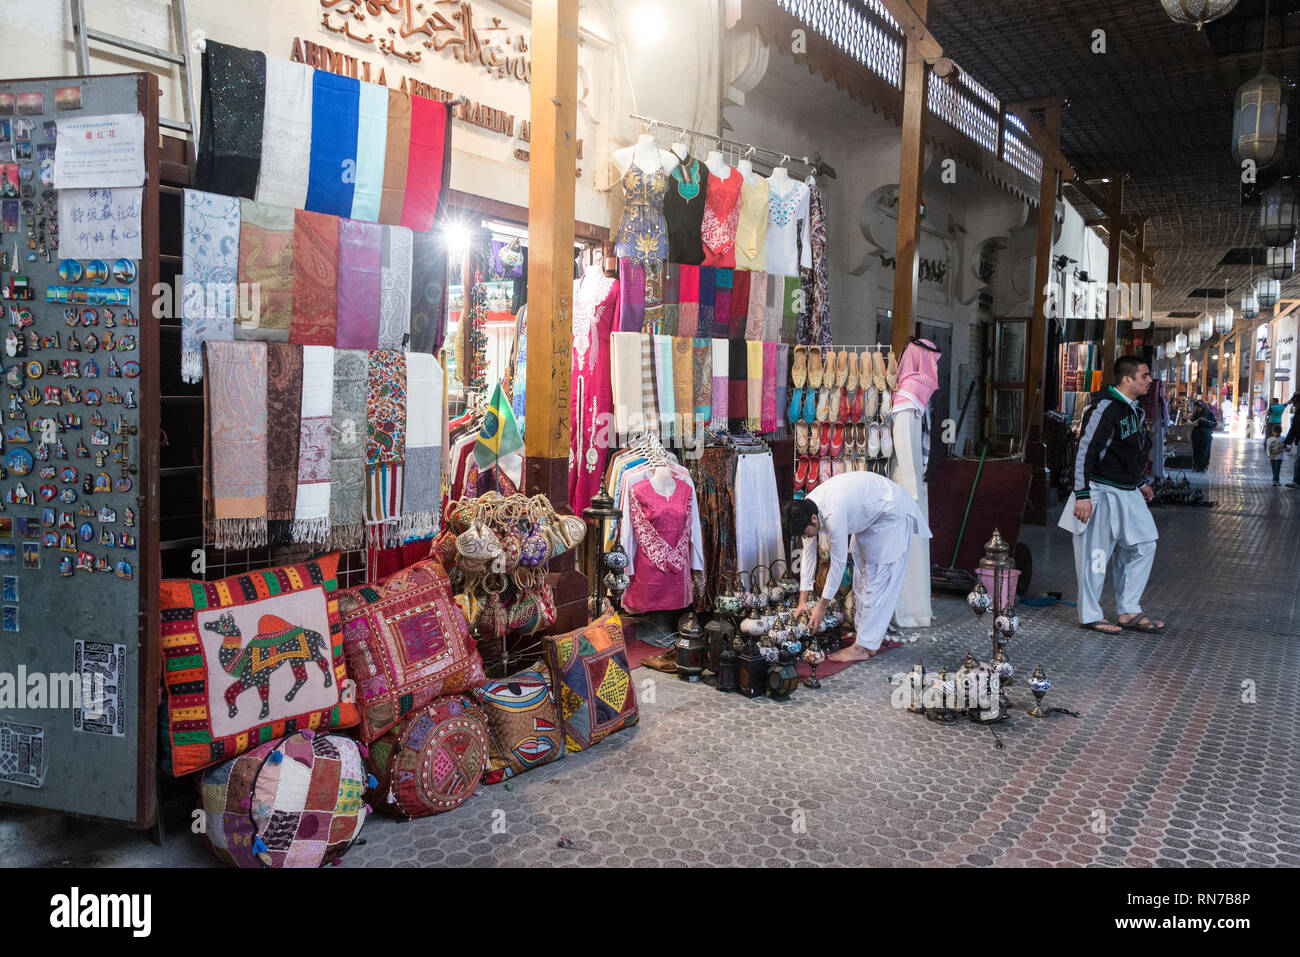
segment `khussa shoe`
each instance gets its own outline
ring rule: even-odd
[[[847,470],[846,464],[843,459],[838,459],[833,462],[833,475],[843,475]]]
[[[794,385],[800,390],[807,382],[807,348],[801,345],[795,346],[791,377]]]
[[[820,388],[823,382],[823,358],[821,350],[815,347],[808,347],[807,382],[814,389]]]
[[[838,354],[836,358],[835,375],[834,385],[841,388],[845,385],[848,375],[848,355],[847,350],[842,349]]]
[[[833,472],[831,459],[827,458],[821,458],[819,466],[819,484],[824,482],[832,477]]]
[[[892,410],[892,393],[887,389],[881,393],[880,412],[882,416],[889,416]]]
[[[820,457],[829,457],[831,449],[833,431],[830,424],[822,424],[820,427],[820,441],[818,450]]]
[[[856,423],[862,422],[864,409],[864,392],[860,387],[853,390],[853,395],[850,412],[850,420]]]
[[[828,421],[837,422],[841,421],[840,417],[843,391],[841,388],[835,388],[831,390],[829,408]]]
[[[807,453],[808,449],[808,425],[800,421],[795,421],[794,425],[795,437],[795,445],[797,453],[803,455]]]
[[[810,464],[809,458],[805,455],[799,457],[796,467],[794,482],[794,488],[798,490],[802,489],[807,481]]]
[[[803,394],[804,390],[799,387],[793,388],[793,396],[791,401],[787,410],[787,419],[790,423],[794,423],[800,419],[803,400]]]
[[[898,373],[898,365],[893,350],[891,349],[888,356],[886,372],[886,384],[891,391],[897,389]]]
[[[846,379],[845,386],[851,395],[857,389],[859,382],[859,373],[858,352],[848,352],[848,374]]]
[[[856,425],[855,448],[859,456],[865,457],[868,447],[868,428],[866,424],[861,422]]]
[[[888,460],[893,458],[892,427],[887,423],[881,426],[880,449],[882,458]]]
[[[820,422],[826,422],[829,417],[829,389],[821,389],[817,391],[819,396],[816,411],[816,419]]]
[[[838,423],[834,425],[832,432],[831,451],[830,453],[833,458],[839,458],[843,455],[844,447],[844,426]]]
[[[864,403],[864,411],[863,416],[865,421],[869,421],[875,418],[878,409],[879,397],[879,393],[874,384],[867,386]]]
[[[804,390],[803,409],[801,419],[807,423],[813,423],[816,418],[816,404],[818,396],[818,390],[809,386]]]
[[[879,424],[872,423],[869,428],[869,432],[867,457],[871,459],[875,459],[879,457],[881,449],[881,428]]]
[[[884,358],[880,351],[876,351],[872,353],[872,381],[879,393],[886,388],[886,368]]]

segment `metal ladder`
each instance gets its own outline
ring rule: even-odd
[[[187,122],[160,118],[159,125],[186,134],[188,141],[188,153],[191,165],[196,164],[198,139],[197,123],[198,109],[197,96],[191,83],[191,48],[184,0],[170,0],[176,34],[181,44],[181,53],[173,52],[87,27],[84,0],[70,0],[79,75],[90,75],[90,58],[88,41],[92,40],[134,52],[142,56],[177,65],[181,68],[181,78],[185,88],[185,101],[188,112]]]

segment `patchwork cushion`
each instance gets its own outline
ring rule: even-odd
[[[419,710],[439,697],[468,691],[482,685],[486,679],[481,657],[468,632],[465,616],[454,600],[446,571],[435,559],[425,559],[381,581],[342,592],[339,602],[348,672],[357,685],[362,740],[370,743],[395,726],[405,715]]]
[[[201,777],[199,805],[204,814],[207,844],[221,861],[239,867],[319,867],[342,855],[358,837],[368,811],[362,799],[368,778],[357,743],[348,738],[308,732],[263,744],[236,758],[206,770]]]
[[[635,694],[627,661],[620,616],[611,614],[568,634],[544,638],[544,643],[558,701],[567,751],[579,751],[592,746],[610,734],[636,724],[639,719]]]
[[[563,758],[565,754],[564,738],[547,667],[542,661],[503,680],[490,680],[475,692],[475,699],[485,713],[490,728],[491,746],[485,783],[494,784],[535,767]]]
[[[415,818],[453,810],[473,794],[486,768],[489,749],[489,733],[486,719],[481,710],[466,697],[454,695],[440,699],[408,717],[394,729],[377,739],[370,747],[369,764],[378,782],[370,798],[374,804],[400,816]]]
[[[336,595],[338,552],[305,563],[262,570],[214,581],[166,580],[161,583],[161,637],[167,729],[164,766],[177,776],[219,763],[298,730],[348,727],[358,723],[351,685],[346,683],[342,635]]]

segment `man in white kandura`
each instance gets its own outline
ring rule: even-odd
[[[816,575],[819,537],[829,539],[830,564],[822,594],[809,613],[813,630],[819,625],[841,584],[851,547],[854,561],[853,589],[856,597],[856,643],[830,656],[841,661],[865,660],[900,643],[884,641],[904,580],[904,574],[913,534],[931,538],[930,530],[915,501],[904,488],[872,472],[852,472],[835,476],[816,487],[809,495],[786,506],[789,531],[803,538],[799,612],[809,611],[808,603]]]

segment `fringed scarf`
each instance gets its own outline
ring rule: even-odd
[[[323,546],[329,540],[332,442],[331,435],[334,370],[334,351],[332,346],[302,346],[302,382],[299,433],[297,485],[292,538],[294,542]]]
[[[299,209],[295,211],[292,314],[289,341],[301,345],[334,346],[337,337],[338,315],[339,217]]]
[[[366,468],[367,386],[368,353],[362,350],[334,349],[333,403],[331,414],[330,517],[330,547],[352,551],[361,548],[364,542],[363,506]]]
[[[764,342],[762,346],[762,383],[760,431],[766,433],[775,431],[777,427],[776,385],[777,379],[777,342]]]
[[[750,278],[747,318],[744,334],[745,340],[758,342],[763,339],[767,321],[767,306],[768,274],[761,272],[752,272]]]
[[[610,337],[611,375],[615,428],[622,439],[646,429],[643,401],[642,357],[642,338],[639,334],[623,332],[612,332]]]
[[[295,514],[300,439],[299,416],[301,412],[303,377],[302,348],[286,343],[268,343],[267,348],[267,440],[266,444],[268,540],[271,545],[288,545],[292,538],[292,525]]]
[[[712,338],[725,338],[731,337],[732,311],[732,291],[734,283],[734,270],[725,268],[715,268],[714,273],[714,309]]]
[[[761,431],[763,398],[763,342],[746,342],[747,354],[746,362],[747,376],[747,413],[746,424],[750,431],[756,433]]]
[[[378,342],[380,350],[405,350],[410,336],[413,235],[410,230],[400,226],[381,226],[382,244],[381,279]]]
[[[627,258],[619,258],[620,308],[618,327],[619,331],[642,333],[645,316],[646,296],[646,279],[644,267]]]
[[[781,340],[782,328],[783,305],[786,277],[774,274],[767,274],[766,308],[766,319],[762,341],[767,342],[776,342]]]
[[[809,314],[811,309],[810,288],[805,286],[800,277],[790,276],[783,279],[782,313],[779,339],[784,344],[795,344],[801,321],[801,315]]]
[[[439,531],[441,497],[443,409],[443,373],[436,356],[410,352],[406,357],[407,392],[404,485],[404,498],[399,526],[402,542],[431,537]]]
[[[360,82],[355,78],[335,74],[325,70],[315,70],[313,80],[312,119],[313,137],[311,145],[307,207],[313,211],[344,217],[350,216],[356,177],[342,175],[349,167],[355,171],[360,97]]]
[[[379,221],[388,225],[398,225],[401,221],[407,175],[411,126],[411,98],[408,92],[396,89],[388,89],[386,141]]]
[[[448,264],[447,244],[440,241],[433,231],[412,234],[411,308],[409,352],[436,353],[442,348],[445,335],[445,287]]]
[[[693,353],[693,339],[685,337],[672,337],[673,355],[673,397],[677,420],[679,424],[679,434],[683,446],[688,447],[693,443],[695,420],[695,387]]]
[[[728,375],[729,341],[725,339],[710,339],[712,356],[711,427],[718,430],[726,429],[728,425],[729,395]]]
[[[741,270],[734,270],[731,293],[730,326],[728,338],[744,338],[748,315],[749,301],[752,272]]]
[[[209,475],[214,546],[222,550],[259,548],[267,545],[267,353],[265,344],[210,341],[206,344],[207,369],[204,383],[208,418],[207,467]]]
[[[729,428],[733,432],[739,432],[745,428],[748,415],[747,362],[747,341],[743,339],[729,339],[728,381],[728,396],[729,400],[728,417]]]
[[[666,435],[662,422],[657,379],[656,347],[653,335],[639,335],[641,346],[641,374],[640,378],[642,393],[643,429],[663,436]]]
[[[659,329],[661,333],[668,335],[679,335],[678,330],[680,314],[680,292],[682,265],[675,263],[668,263],[665,272],[662,293],[661,314]]]
[[[694,336],[699,325],[700,291],[699,285],[700,267],[696,265],[681,265],[679,284],[678,334],[686,336]]]
[[[656,399],[662,438],[665,445],[671,443],[680,433],[677,427],[677,410],[675,400],[675,387],[673,357],[673,337],[658,335],[652,337],[654,348]]]
[[[201,380],[203,365],[203,343],[208,339],[228,341],[233,339],[234,319],[238,305],[240,203],[238,198],[186,189],[184,193],[183,243],[182,346],[181,372],[184,382],[195,383]]]
[[[294,210],[244,199],[240,201],[239,282],[251,291],[247,316],[242,308],[235,322],[234,338],[245,340],[287,342],[291,325],[294,276],[293,240],[295,225]]]
[[[447,182],[451,152],[450,140],[451,124],[450,109],[446,103],[420,96],[411,95],[409,154],[400,225],[416,231],[428,231],[434,226],[443,196],[443,188]]]
[[[258,202],[298,209],[306,207],[312,132],[312,97],[314,82],[313,69],[310,65],[269,56],[266,61],[265,106],[262,141],[264,145],[255,198]]]
[[[358,109],[357,151],[354,189],[349,217],[366,221],[378,221],[381,207],[381,198],[385,168],[389,91],[386,86],[361,81]]]
[[[386,548],[399,544],[398,525],[402,511],[402,486],[406,447],[407,371],[405,354],[397,351],[371,351],[369,355],[367,372],[366,427],[366,488],[364,520],[374,538]]]
[[[339,261],[337,295],[338,301],[338,330],[336,344],[339,349],[373,350],[378,348],[383,248],[382,227],[378,224],[343,218],[339,225]]]
[[[260,168],[264,121],[266,57],[263,53],[208,40],[204,51],[201,87],[201,112],[195,184],[200,189],[228,196],[250,198],[255,196]]]
[[[695,420],[700,428],[706,427],[710,420],[712,408],[712,340],[707,338],[696,338],[692,340],[694,400],[694,410]]]
[[[718,334],[715,324],[715,299],[716,269],[712,267],[700,266],[698,274],[699,325],[695,334],[702,337],[710,338]]]

